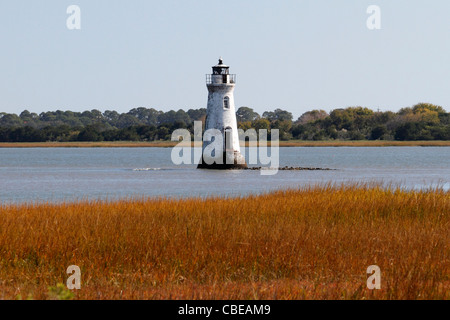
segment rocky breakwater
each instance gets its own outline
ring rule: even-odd
[[[337,169],[324,168],[304,167],[292,167],[287,166],[283,167],[279,167],[278,170],[287,171],[324,171],[335,170]],[[262,167],[249,167],[245,169],[248,170],[267,170],[272,169],[274,168]]]

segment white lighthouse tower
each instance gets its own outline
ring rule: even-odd
[[[207,169],[240,169],[247,168],[244,157],[240,154],[240,148],[234,99],[235,78],[235,74],[229,74],[229,66],[224,65],[221,57],[218,64],[212,67],[212,74],[206,75],[207,88],[209,93],[208,96],[207,113],[205,126],[205,130],[215,129],[221,132],[223,140],[222,144],[223,148],[222,161],[217,161],[211,164],[206,161],[204,152],[198,168]],[[203,152],[214,141],[203,141]]]

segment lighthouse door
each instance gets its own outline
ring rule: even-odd
[[[233,151],[232,138],[232,129],[231,127],[227,127],[224,131],[225,137],[225,150],[228,151]]]

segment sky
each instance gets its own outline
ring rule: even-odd
[[[351,106],[363,106],[375,109],[396,111],[423,101],[438,104],[450,112],[450,1],[446,0],[269,0],[177,0],[121,0],[44,0],[40,1],[18,0],[1,0],[0,8],[0,112],[19,113],[25,109],[34,112],[61,110],[81,111],[94,109],[124,112],[137,107],[155,108],[163,111],[207,107],[206,75],[221,56],[237,77],[235,92],[236,107],[247,106],[260,113],[278,108],[292,112],[295,119],[308,110],[319,109],[329,110]],[[79,5],[81,30],[69,30],[66,24],[69,5]],[[366,13],[370,4],[380,7],[381,29],[370,30],[366,23],[371,14]]]

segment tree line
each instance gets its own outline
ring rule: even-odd
[[[240,107],[236,113],[239,128],[246,130],[252,128],[257,130],[266,128],[269,132],[273,129],[279,129],[281,140],[401,140],[450,140],[450,114],[440,106],[427,103],[420,103],[412,107],[401,108],[398,112],[386,111],[382,112],[363,107],[353,107],[334,109],[329,113],[323,110],[313,110],[304,113],[295,121],[291,112],[280,109],[265,112],[261,115],[248,107]],[[193,132],[193,121],[205,121],[206,113],[205,108],[165,112],[141,107],[133,109],[126,113],[120,113],[108,110],[104,112],[94,110],[81,112],[59,111],[44,112],[37,114],[25,110],[20,115],[0,112],[0,142],[95,141],[146,141],[169,140],[174,129],[185,128]]]

